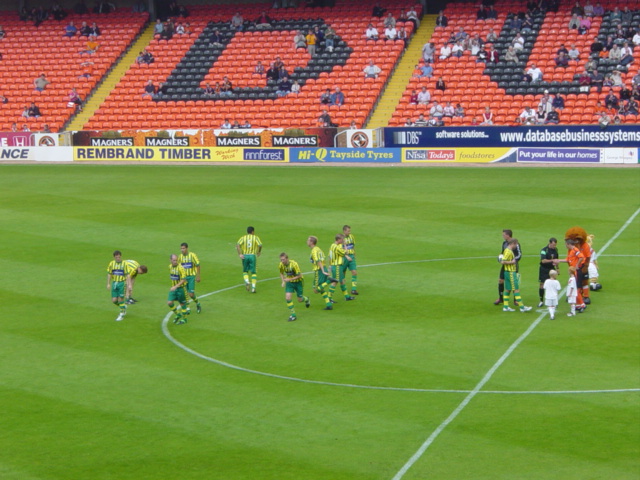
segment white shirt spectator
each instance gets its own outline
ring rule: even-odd
[[[523,124],[531,124],[535,123],[535,121],[536,113],[528,107],[526,107],[524,111],[519,115],[520,122]]]
[[[424,89],[419,92],[417,97],[418,101],[419,104],[423,104],[426,105],[430,102],[431,96],[431,94],[425,89]]]
[[[441,47],[440,52],[440,60],[444,60],[450,57],[452,52],[452,48],[451,48],[450,44],[446,44]]]
[[[443,116],[444,112],[443,107],[436,102],[433,103],[435,104],[431,107],[430,111],[430,115],[437,118]]]
[[[524,48],[524,46],[525,42],[524,37],[520,34],[518,34],[513,40],[513,45],[514,49],[519,50],[525,49]]]
[[[535,65],[531,65],[533,66],[526,72],[531,76],[533,82],[538,82],[542,80],[543,74],[541,70]]]
[[[580,53],[578,49],[574,46],[572,46],[572,47],[568,52],[568,56],[570,59],[571,60],[578,60]]]
[[[365,78],[377,78],[381,72],[381,69],[372,62],[374,61],[370,61],[369,65],[364,68],[363,70]]]
[[[640,30],[638,33],[637,31],[633,37],[632,41],[634,45],[639,46],[640,44]]]
[[[368,27],[366,31],[366,35],[367,39],[370,39],[377,40],[379,36],[379,32],[378,31],[375,27],[371,26],[369,27]]]
[[[389,40],[395,40],[397,36],[397,31],[395,27],[389,27],[385,29],[385,37]]]
[[[464,47],[461,42],[454,44],[454,46],[452,48],[452,55],[458,57],[462,56],[462,55],[464,51]]]

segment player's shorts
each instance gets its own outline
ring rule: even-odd
[[[314,287],[316,290],[320,288],[324,283],[332,283],[330,282],[330,278],[329,276],[324,274],[321,270],[317,270],[315,271],[314,280]]]
[[[549,269],[541,267],[539,269],[539,283],[543,284],[546,280],[550,278],[549,273],[552,269]]]
[[[582,268],[577,270],[576,275],[577,273],[577,282],[578,286],[580,286],[587,283],[589,278],[589,273],[583,273]]]
[[[352,271],[357,270],[356,258],[354,254],[348,254],[348,255],[353,258],[349,262],[345,257],[343,265],[346,272],[346,270]]]
[[[189,293],[194,293],[195,291],[196,276],[187,276],[186,278],[187,282],[185,288]]]
[[[111,298],[124,298],[125,296],[125,282],[118,281],[114,281],[111,285]]]
[[[242,259],[242,262],[243,272],[248,272],[254,274],[256,273],[256,255],[250,254],[244,254],[244,259]]]
[[[598,269],[595,263],[592,260],[589,265],[588,270],[588,274],[590,279],[597,279],[599,276]]]
[[[343,280],[345,275],[346,269],[344,264],[340,265],[331,265],[331,273],[333,278],[338,279],[338,281],[342,281]]]
[[[295,293],[298,298],[302,298],[303,296],[303,281],[300,281],[296,282],[286,282],[285,285],[285,292],[290,293],[288,292]]]
[[[168,294],[168,298],[167,299],[171,302],[176,301],[182,304],[187,302],[186,301],[186,292],[185,288],[179,288],[173,291],[170,290]]]
[[[505,270],[504,269],[504,265],[502,265],[499,273],[499,279],[503,279],[505,278],[504,274]]]
[[[556,298],[549,299],[545,298],[545,306],[557,306],[558,304],[558,299]]]
[[[519,275],[517,272],[509,271],[505,271],[504,274],[505,286],[505,290],[510,291],[515,290],[519,290]]]

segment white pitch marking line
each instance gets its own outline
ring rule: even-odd
[[[422,456],[439,435],[460,413],[479,392],[482,388],[491,378],[497,370],[507,359],[511,354],[528,336],[539,324],[546,314],[541,314],[529,327],[507,350],[485,375],[476,386],[463,400],[458,406],[436,429],[425,441],[416,452],[403,466],[396,474],[392,480],[400,480],[404,475]],[[640,207],[635,212],[606,244],[602,248],[599,252],[604,252],[624,231],[640,213]]]

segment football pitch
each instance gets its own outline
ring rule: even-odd
[[[499,480],[639,480],[640,468],[640,168],[410,168],[193,166],[1,165],[2,317],[0,380],[0,480]],[[537,307],[539,251],[555,236],[562,256],[564,231],[578,224],[594,235],[603,289],[592,293],[592,306],[571,319],[563,297],[555,321]],[[307,236],[316,235],[325,254],[344,224],[349,224],[356,239],[359,296],[347,303],[337,289],[335,310],[325,312],[322,297],[313,293]],[[202,280],[196,288],[204,310],[191,313],[187,325],[173,325],[167,305],[169,256],[185,241],[201,260]],[[512,229],[523,248],[521,292],[532,312],[504,312],[495,305],[503,228]],[[122,322],[106,288],[106,269],[115,249],[149,267],[149,273],[137,278],[133,304]],[[298,320],[290,323],[277,268],[281,251],[298,262],[305,273],[305,294],[311,296],[311,308],[295,303]],[[258,287],[255,296],[245,290],[235,243],[251,224],[265,245],[258,261]],[[561,266],[559,281],[566,286],[567,268]]]

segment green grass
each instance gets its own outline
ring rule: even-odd
[[[512,228],[526,256],[521,265],[523,298],[529,306],[537,303],[537,253],[551,235],[561,238],[568,227],[578,224],[596,235],[596,249],[603,248],[640,206],[640,170],[635,168],[402,168],[98,166],[2,165],[0,200],[3,284],[0,353],[0,477],[4,480],[220,480],[391,480],[430,435],[441,425],[541,313],[507,314],[494,306],[502,228]],[[610,244],[600,262],[602,291],[593,293],[593,304],[583,315],[568,320],[564,302],[555,321],[542,320],[405,474],[403,479],[634,480],[640,479],[640,392],[580,393],[576,391],[640,388],[640,216]],[[290,324],[277,272],[278,256],[283,250],[309,272],[307,235],[317,235],[324,251],[346,222],[356,235],[361,295],[353,302],[340,301],[333,312],[322,311],[322,298],[312,294],[312,308],[296,304],[299,320]],[[246,370],[231,369],[180,349],[164,336],[161,325],[167,314],[168,258],[186,240],[202,261],[203,314],[192,314],[187,326],[167,326],[172,338],[205,357]],[[106,268],[114,249],[149,266],[149,274],[138,279],[135,297],[140,300],[121,323],[106,291]],[[265,245],[259,264],[259,292],[253,296],[244,291],[235,242],[251,224]],[[306,274],[306,293],[311,293],[311,274]]]

